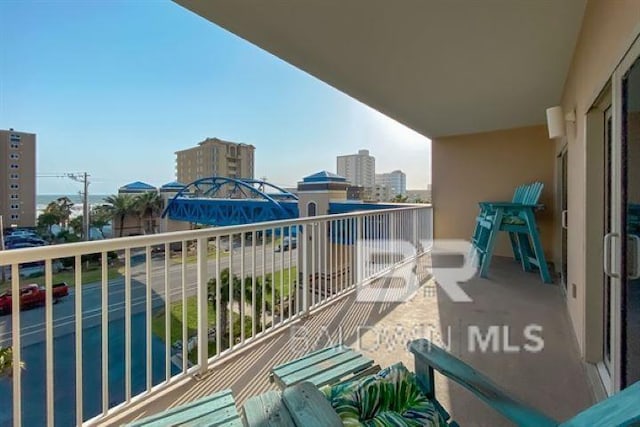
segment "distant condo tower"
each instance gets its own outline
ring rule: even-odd
[[[13,227],[34,227],[36,222],[36,135],[32,133],[21,132],[10,130],[0,130],[0,156],[3,160],[0,164],[0,214],[3,219],[4,228]]]
[[[357,154],[337,156],[337,174],[346,178],[349,183],[355,186],[362,186],[364,189],[364,198],[371,201],[374,185],[375,187],[375,157],[371,156],[368,150],[361,149]]]
[[[400,170],[395,170],[389,173],[376,174],[375,179],[377,186],[385,186],[388,190],[390,196],[393,197],[399,195],[406,195],[407,191],[406,184],[406,174]]]
[[[176,177],[179,182],[187,184],[199,179],[214,176],[219,176],[235,178],[254,178],[254,157],[255,147],[249,144],[229,142],[216,138],[207,138],[195,147],[176,152]]]

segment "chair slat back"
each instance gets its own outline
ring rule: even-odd
[[[514,194],[512,200],[513,203],[521,203],[523,200],[526,192],[527,186],[525,185],[519,185],[514,192]]]
[[[544,186],[544,184],[540,182],[536,182],[529,185],[527,193],[523,201],[524,204],[534,205],[538,203],[541,194]]]

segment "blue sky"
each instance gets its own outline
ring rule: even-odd
[[[87,170],[92,176],[91,192],[98,194],[114,193],[120,185],[139,179],[158,186],[174,179],[175,150],[187,148],[209,136],[256,145],[256,175],[282,185],[294,185],[303,176],[324,169],[335,171],[336,155],[352,153],[367,147],[376,158],[377,173],[400,169],[407,173],[408,188],[425,188],[430,181],[430,144],[429,140],[342,93],[170,1],[26,1],[0,0],[0,14],[3,24],[0,33],[0,129],[12,128],[38,134],[38,174]],[[80,185],[66,179],[38,178],[38,193],[77,192]]]

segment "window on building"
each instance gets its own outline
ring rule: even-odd
[[[20,135],[15,134],[11,134],[10,137],[11,141],[20,141],[21,137]]]
[[[11,200],[17,200],[19,199],[19,195],[17,194],[11,194],[10,197]]]
[[[11,220],[19,220],[19,215],[17,214],[11,214]]]
[[[19,154],[17,153],[11,153],[10,155],[10,159],[17,160],[20,158]]]
[[[316,216],[316,214],[317,206],[315,202],[309,202],[307,205],[307,216]]]
[[[19,147],[19,142],[15,141],[11,141],[10,148],[14,149],[18,149]]]
[[[10,207],[12,210],[16,210],[19,209],[20,205],[19,207],[19,204],[13,203],[15,204],[11,204]]]
[[[18,169],[19,167],[19,165],[17,164],[11,164],[10,167],[12,169]]]

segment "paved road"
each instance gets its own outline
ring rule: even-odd
[[[44,306],[21,312],[22,345],[27,346],[45,340],[45,313]],[[83,321],[83,328],[89,328],[101,323],[102,295],[101,283],[82,285]],[[70,295],[54,306],[54,336],[59,337],[73,332],[75,328],[75,293],[78,289],[72,289]],[[132,267],[132,314],[143,312],[146,307],[146,270],[144,262]],[[109,281],[108,288],[109,322],[124,317],[125,293],[124,277]],[[256,247],[256,275],[262,275],[263,271],[267,273],[289,267],[289,252],[285,252],[281,264],[281,253],[274,253],[268,246],[265,251],[264,266],[262,262],[262,247]],[[152,262],[152,277],[151,281],[152,307],[156,308],[165,305],[164,272],[164,263],[162,259],[155,258]],[[169,282],[170,302],[182,299],[182,268],[180,264],[169,266]],[[221,269],[232,267],[235,274],[240,276],[242,263],[241,251],[237,248],[232,255],[219,258]],[[186,275],[186,296],[195,295],[197,283],[197,263],[188,263]],[[0,321],[0,346],[10,345],[11,335],[11,316],[1,316]],[[244,267],[245,277],[253,273],[252,263],[253,253],[245,247]],[[216,260],[208,260],[208,277],[216,277]],[[297,265],[297,250],[292,250],[291,255],[291,265]]]
[[[44,307],[21,311],[21,326],[22,358],[26,365],[22,375],[23,425],[44,425],[46,412],[45,401],[45,352]],[[69,296],[54,306],[54,370],[56,426],[75,426],[75,288]],[[82,285],[83,311],[83,382],[84,398],[83,407],[85,418],[97,415],[101,410],[102,383],[101,364],[102,353],[101,348],[102,333],[101,322],[101,283]],[[111,406],[123,402],[125,397],[125,383],[124,278],[109,281],[108,288],[109,320],[109,401]],[[146,322],[148,318],[146,311],[146,270],[144,262],[132,268],[132,390],[134,395],[144,390],[146,378]],[[274,254],[270,247],[266,247],[262,263],[262,247],[257,247],[255,274],[259,275],[289,267],[289,252],[285,252],[281,266],[279,254]],[[156,308],[165,305],[164,260],[154,259],[152,263],[152,306]],[[165,348],[162,340],[154,336],[152,340],[152,377],[155,385],[165,380]],[[11,380],[0,379],[0,426],[10,425],[12,418],[12,395]],[[169,266],[170,300],[176,301],[182,298],[182,269],[180,264]],[[232,266],[235,274],[240,275],[242,254],[238,248],[232,255],[220,258],[221,269]],[[185,283],[188,296],[194,295],[196,290],[197,263],[188,264]],[[11,316],[2,316],[0,320],[0,345],[11,344]],[[245,249],[244,260],[245,276],[252,274],[252,251]],[[216,260],[209,260],[208,265],[208,277],[216,276]],[[297,253],[295,249],[291,254],[292,265],[297,265]],[[172,375],[177,373],[177,368],[172,366]]]

